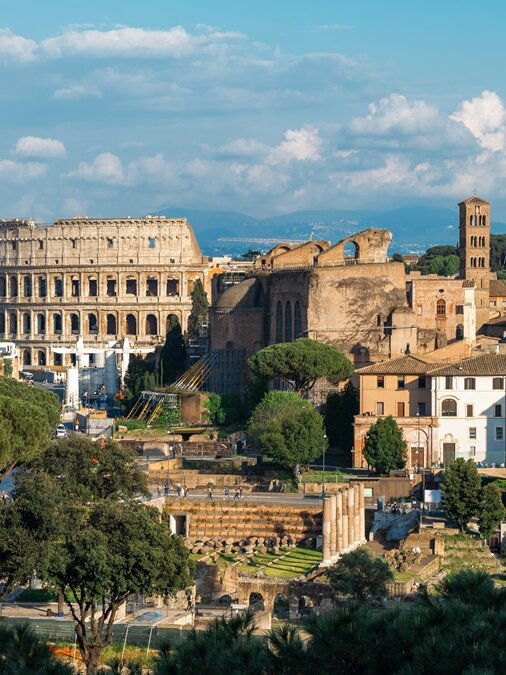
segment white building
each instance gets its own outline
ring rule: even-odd
[[[432,416],[438,418],[437,435],[433,449],[433,460],[444,463],[456,458],[472,459],[477,462],[500,465],[506,464],[506,399],[505,395],[506,375],[506,354],[485,354],[463,360],[457,363],[433,369],[430,373],[432,394],[431,407]]]

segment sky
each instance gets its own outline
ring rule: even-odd
[[[474,191],[494,203],[493,219],[506,220],[506,85],[504,76],[506,3],[492,0],[482,4],[465,0],[381,0],[258,0],[254,2],[214,0],[86,0],[0,0],[0,218],[31,217],[44,222],[75,215],[112,217],[144,215],[167,206],[238,211],[259,217],[306,208],[383,209],[422,205],[451,207]]]

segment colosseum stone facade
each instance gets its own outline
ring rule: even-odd
[[[74,346],[79,336],[87,345],[104,347],[127,336],[133,348],[150,348],[163,341],[169,316],[175,315],[185,330],[191,307],[190,293],[197,278],[207,287],[208,258],[203,256],[190,224],[187,220],[155,217],[116,219],[92,219],[77,217],[41,226],[30,220],[0,221],[0,338],[17,342],[23,366],[71,365],[73,355],[53,351],[52,347]]]

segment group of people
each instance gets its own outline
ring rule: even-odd
[[[243,488],[240,486],[234,488],[234,495],[233,500],[239,500],[243,498]],[[231,500],[231,493],[230,489],[227,485],[224,489],[223,498],[225,500]],[[213,490],[212,486],[208,486],[208,499],[214,499]]]

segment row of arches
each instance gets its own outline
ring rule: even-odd
[[[302,336],[302,311],[300,302],[296,301],[293,306],[293,315],[292,312],[292,303],[288,299],[283,306],[279,300],[276,308],[276,342],[289,342]]]
[[[470,260],[470,266],[473,268],[485,268],[485,257],[471,257]]]
[[[31,275],[24,275],[19,282],[17,276],[0,275],[0,297],[7,297],[16,298],[20,296],[27,298],[36,296],[42,298],[48,297],[48,290],[50,285],[46,276],[39,276],[34,280]],[[85,289],[81,288],[81,278],[77,275],[72,275],[69,280],[70,297],[97,297],[102,294],[108,297],[115,297],[121,295],[119,281],[117,275],[111,275],[106,277],[101,288],[97,276],[87,277]],[[136,296],[141,294],[147,297],[162,297],[161,281],[157,276],[151,275],[145,279],[143,293],[141,293],[141,283],[137,276],[131,275],[124,280],[123,295]],[[165,280],[163,290],[166,297],[179,297],[181,293],[181,278],[170,277]],[[65,297],[65,281],[62,276],[52,277],[51,286],[51,297]],[[187,279],[187,294],[190,295],[194,291],[195,279]]]
[[[49,327],[47,325],[45,313],[37,313],[34,318],[34,323],[32,327],[32,315],[28,312],[21,313],[18,323],[18,314],[14,312],[4,313],[0,311],[0,334],[18,335],[18,330],[25,336],[34,333],[42,335],[46,334],[49,330],[52,334],[59,335],[63,334],[64,324],[64,317],[62,313],[58,312],[52,314]],[[135,336],[139,335],[140,328],[143,328],[143,334],[149,336],[158,336],[161,332],[165,334],[175,322],[179,322],[179,317],[173,314],[167,315],[164,328],[159,325],[159,318],[153,314],[146,314],[143,326],[139,322],[137,315],[130,313],[124,317],[124,328],[120,331],[117,313],[107,313],[104,318],[105,324],[105,334],[115,336],[121,333],[130,336]],[[67,332],[73,335],[85,334],[90,335],[98,335],[100,331],[98,313],[94,312],[87,313],[83,318],[76,312],[70,312],[67,318]]]
[[[34,362],[32,358],[32,353],[30,349],[24,349],[22,353],[22,362],[23,366],[29,366],[33,365],[44,366],[48,365],[47,360],[46,350],[42,349],[37,350],[35,354],[36,361]]]
[[[485,247],[486,245],[486,238],[483,236],[474,236],[474,235],[470,237],[470,245],[474,247]]]
[[[486,226],[487,222],[486,217],[486,215],[474,215],[474,214],[470,216],[470,226]]]

